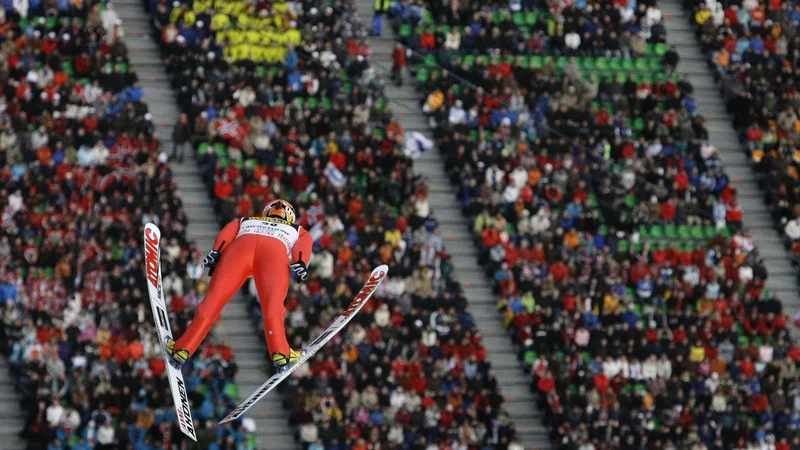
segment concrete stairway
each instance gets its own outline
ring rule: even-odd
[[[137,0],[115,0],[114,7],[122,20],[126,33],[125,42],[129,50],[131,65],[138,75],[145,92],[145,99],[153,116],[164,151],[170,152],[172,147],[171,130],[180,113],[176,105],[175,96],[164,68],[164,63],[156,42],[152,42],[150,22],[141,2]],[[236,378],[242,400],[260,386],[269,376],[266,352],[251,323],[246,301],[242,295],[237,295],[227,306],[222,315],[222,321],[215,329],[214,333],[217,339],[228,343],[231,347],[239,369]],[[220,220],[215,215],[203,183],[199,175],[192,151],[183,164],[170,163],[183,201],[183,206],[189,220],[188,237],[195,241],[202,252],[211,250],[214,238],[220,229]],[[282,407],[274,405],[281,398],[277,394],[256,404],[246,416],[256,419],[258,447],[279,450],[293,450],[298,447],[293,438],[293,431],[288,425],[288,414]]]
[[[490,282],[477,262],[478,256],[470,231],[471,227],[469,219],[462,215],[453,187],[448,183],[444,170],[443,162],[436,151],[429,151],[422,154],[414,163],[414,172],[427,178],[430,193],[429,202],[439,223],[457,275],[463,280],[464,290],[477,325],[484,337],[484,344],[506,402],[506,406],[526,449],[544,449],[553,447],[542,422],[542,413],[536,406],[534,397],[530,390],[531,376],[525,372],[516,357],[515,349],[509,343],[509,339],[502,327],[500,317],[495,308],[497,298],[491,291]],[[391,65],[391,54],[396,41],[392,38],[388,20],[384,20],[383,36],[369,38],[373,51],[370,61],[378,76],[387,81],[385,92],[394,115],[398,118],[407,132],[416,131],[432,137],[418,102],[421,96],[406,73],[404,86],[398,87],[389,82]],[[368,0],[357,0],[358,13],[368,30],[372,18],[372,2]]]
[[[19,406],[21,397],[15,388],[15,384],[11,374],[9,362],[4,358],[0,358],[0,403],[3,407],[0,411],[0,450],[25,450],[27,445],[19,436],[24,426],[26,416]]]
[[[677,46],[681,59],[677,72],[687,75],[694,88],[699,113],[706,118],[711,141],[718,147],[721,159],[738,192],[738,199],[744,212],[743,223],[755,239],[759,253],[765,261],[769,275],[766,287],[780,297],[788,314],[792,317],[800,310],[800,298],[798,294],[797,271],[791,265],[788,253],[774,229],[774,222],[766,208],[761,190],[745,153],[745,149],[733,127],[732,117],[727,113],[720,91],[705,57],[701,52],[689,20],[689,13],[683,9],[680,0],[661,0],[658,5],[664,14],[669,43]]]

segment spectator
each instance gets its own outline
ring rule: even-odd
[[[389,10],[391,3],[389,0],[374,0],[374,5],[373,9],[374,13],[372,24],[371,32],[371,36],[380,36],[382,32],[382,27],[383,17],[385,13]]]
[[[394,81],[398,87],[403,85],[403,70],[406,64],[406,52],[401,44],[396,44],[395,48],[392,53],[392,81]]]
[[[676,48],[673,44],[662,57],[662,65],[669,75],[670,74],[675,71],[678,65],[680,58]]]
[[[184,156],[186,149],[190,144],[191,138],[191,131],[187,114],[181,114],[175,124],[172,133],[173,147],[171,157],[173,159],[177,159],[179,163],[183,163]]]

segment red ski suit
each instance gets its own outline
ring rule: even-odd
[[[194,319],[175,345],[175,349],[185,349],[194,354],[225,306],[249,277],[253,277],[262,309],[266,339],[270,354],[277,352],[289,356],[290,347],[286,338],[284,323],[285,310],[284,303],[291,275],[289,264],[302,258],[307,265],[311,258],[313,240],[310,234],[300,226],[275,218],[247,217],[228,223],[217,236],[213,249],[219,249],[224,243],[219,261],[214,271],[205,297],[196,309]]]

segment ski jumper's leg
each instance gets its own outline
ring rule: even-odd
[[[284,303],[290,279],[290,271],[286,246],[277,239],[267,238],[260,241],[254,260],[253,276],[259,298],[263,316],[265,336],[270,354],[279,353],[286,355],[290,355],[290,347],[287,340],[284,326],[285,312]]]
[[[208,289],[204,298],[197,306],[194,318],[189,326],[175,345],[175,349],[186,349],[193,355],[208,333],[224,307],[252,273],[253,253],[257,236],[246,235],[236,238],[234,233],[233,237],[227,236],[230,240],[218,238],[217,248],[223,240],[227,241],[221,258],[210,281]],[[226,226],[221,235],[229,228]]]

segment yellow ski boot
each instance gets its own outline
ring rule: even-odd
[[[176,342],[172,339],[166,339],[165,347],[172,360],[171,362],[173,366],[179,368],[188,361],[190,355],[187,349],[181,349],[175,350],[175,344]]]
[[[299,352],[293,349],[290,349],[290,355],[288,356],[282,354],[277,352],[272,355],[273,364],[278,372],[282,372],[288,369],[291,363],[299,359],[303,354],[303,352]]]

